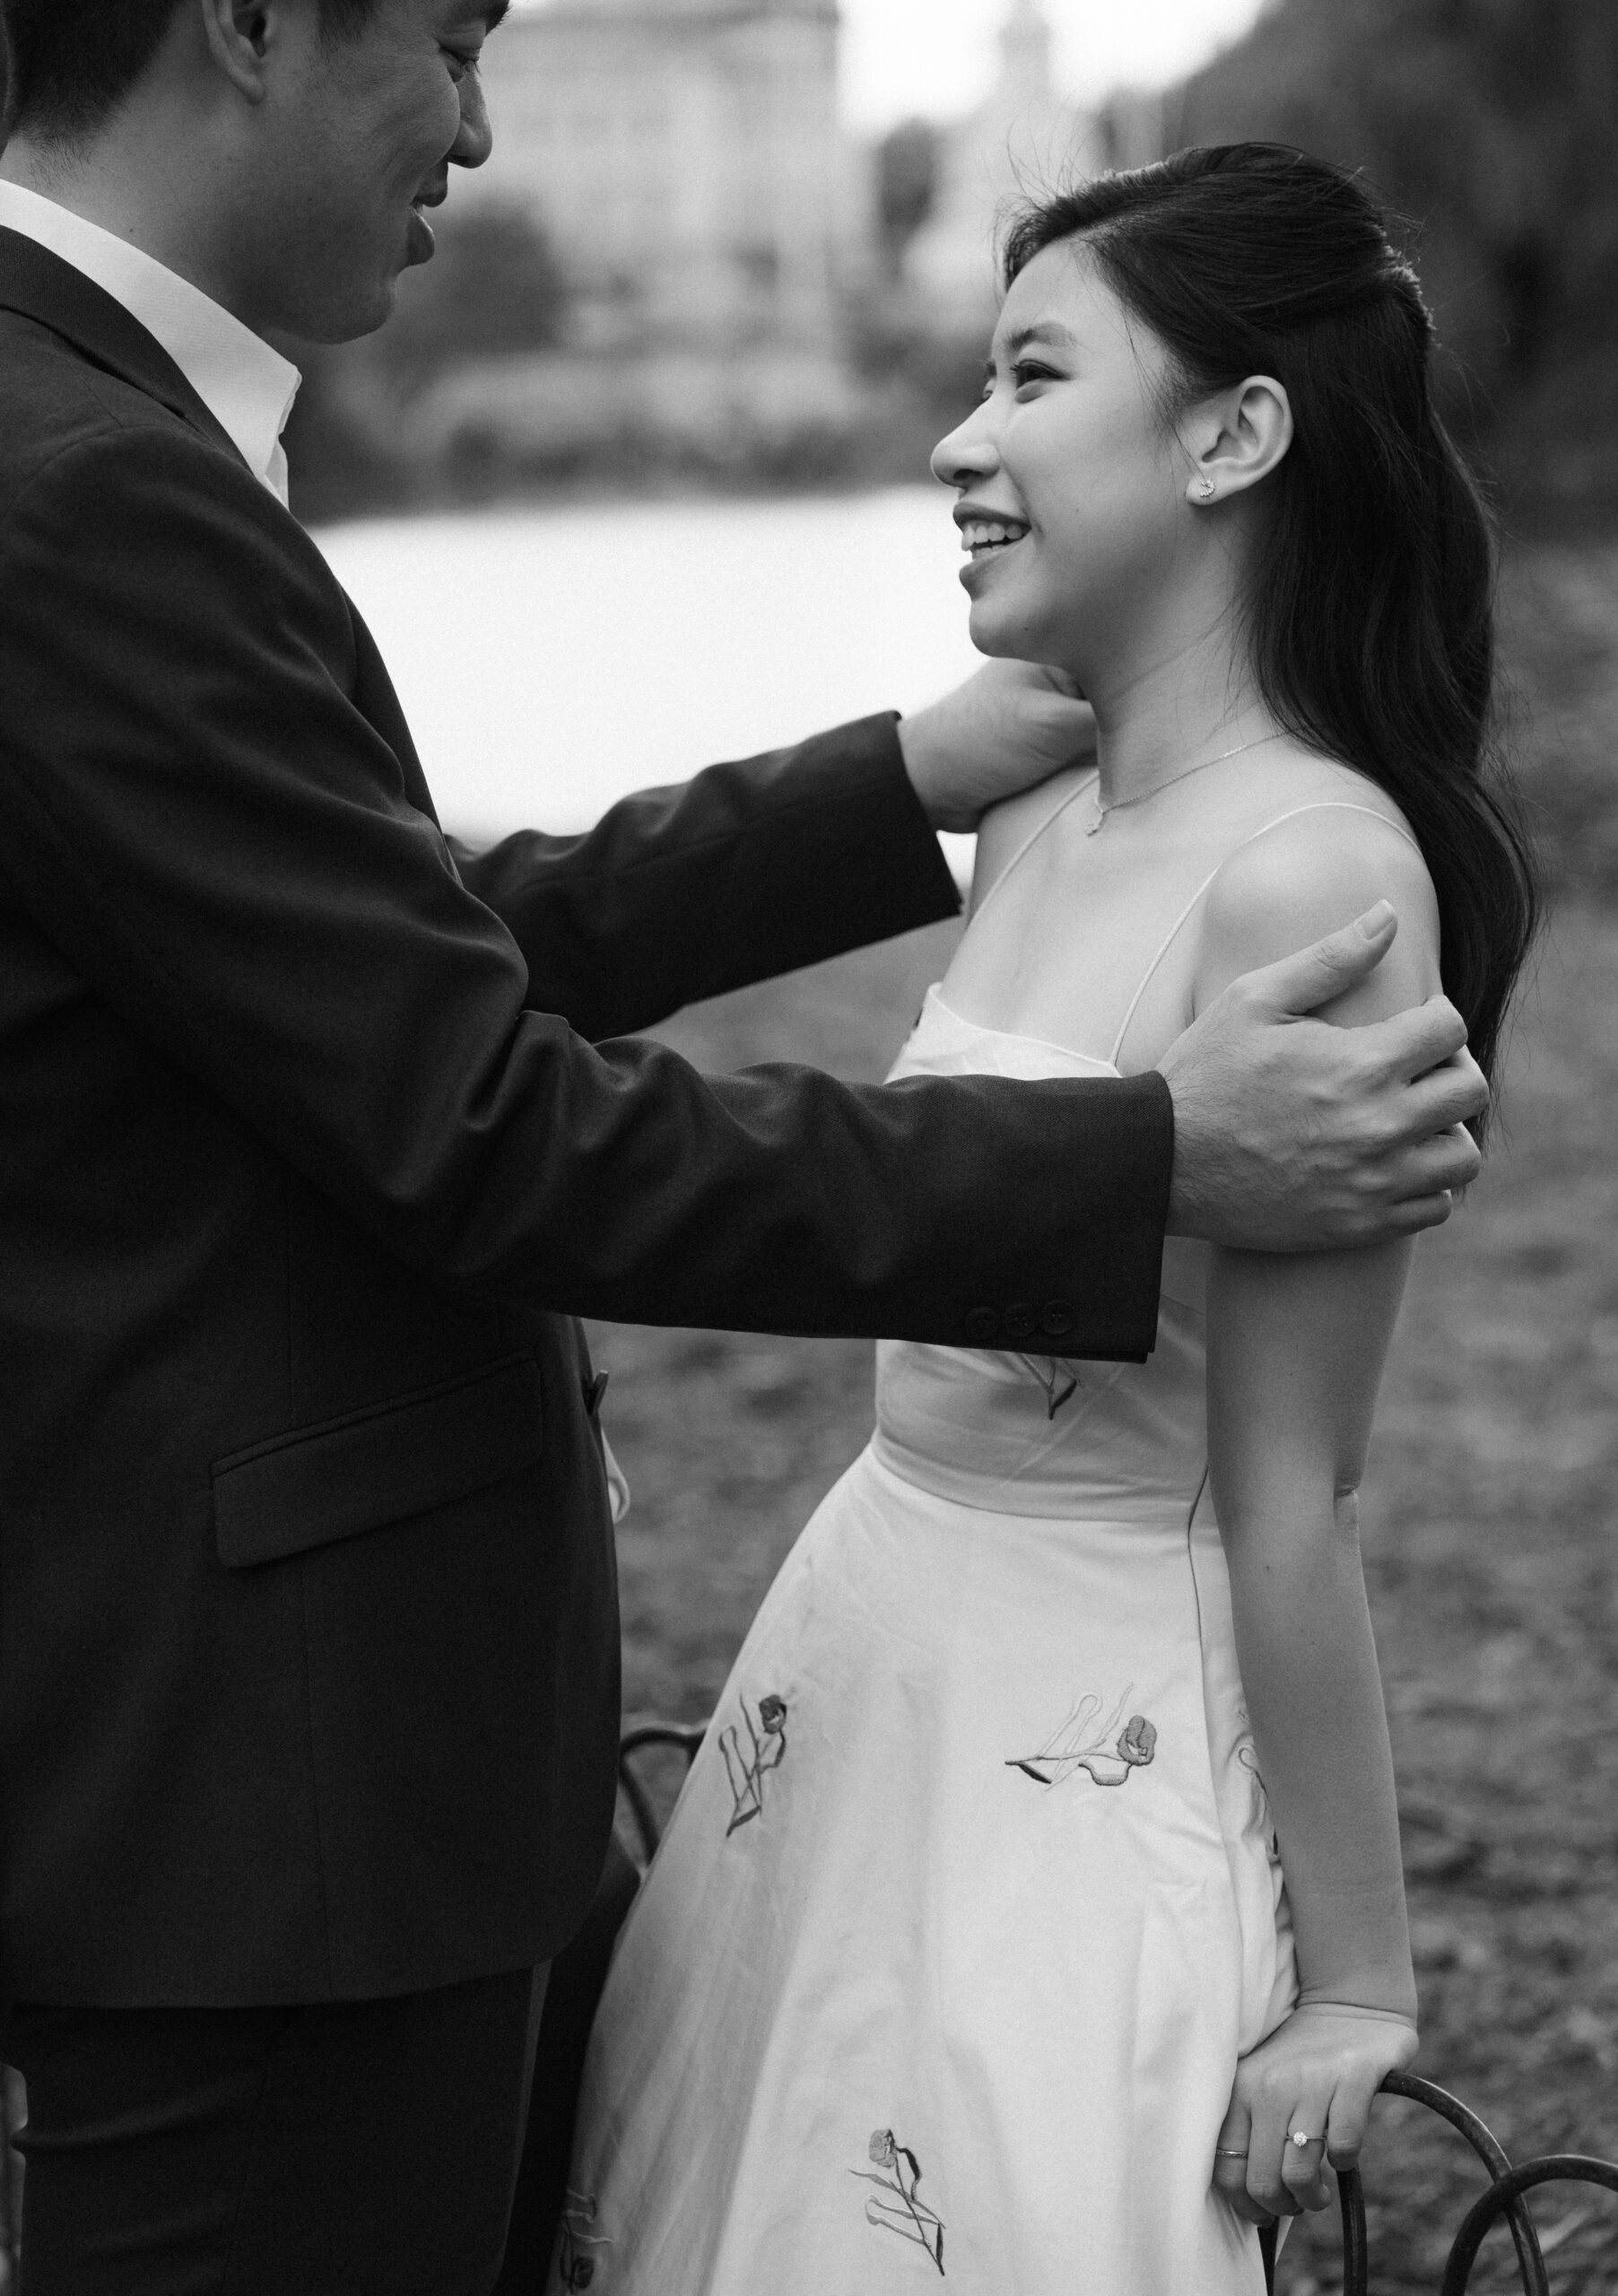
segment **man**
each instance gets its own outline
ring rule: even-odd
[[[545,1967],[588,1906],[610,1828],[618,1698],[616,1613],[597,1393],[574,1316],[1020,1345],[1139,1359],[1152,1346],[1162,1229],[1276,1248],[1354,1241],[1438,1221],[1476,1161],[1458,1126],[1483,1097],[1447,1005],[1351,1036],[1293,1019],[1369,970],[1392,937],[1386,915],[1229,994],[1147,1078],[1102,1084],[970,1080],[858,1091],[798,1070],[709,1081],[630,1032],[681,1003],[948,914],[954,902],[928,823],[961,826],[1071,750],[1082,716],[1037,678],[988,680],[900,726],[879,718],[617,808],[586,839],[517,838],[477,859],[447,844],[375,647],[284,504],[279,434],[296,378],[264,336],[339,340],[379,324],[457,166],[488,155],[476,63],[497,0],[6,0],[14,127],[0,168],[0,1439],[5,2050],[30,2087],[25,2283],[30,2293],[486,2292],[500,2269]]]

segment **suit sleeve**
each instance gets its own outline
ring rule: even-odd
[[[87,985],[149,1042],[222,1099],[291,1164],[405,1259],[464,1285],[613,1319],[819,1334],[887,1335],[981,1345],[1060,1341],[1064,1352],[1137,1358],[1151,1349],[1171,1152],[1171,1115],[1161,1079],[1027,1083],[970,1078],[862,1089],[784,1066],[708,1079],[661,1047],[619,1038],[594,1046],[530,1000],[529,966],[500,917],[462,882],[435,822],[409,800],[398,759],[353,705],[354,627],[323,561],[249,477],[225,477],[212,449],[156,423],[88,437],[57,452],[15,500],[3,527],[0,750],[10,823],[0,870]]]
[[[868,718],[759,758],[709,768],[684,785],[646,791],[614,804],[588,833],[570,840],[526,831],[476,856],[451,842],[464,882],[507,926],[528,966],[531,1005],[561,1013],[592,1040],[644,1029],[683,1005],[956,914],[956,888],[903,769],[893,715]]]

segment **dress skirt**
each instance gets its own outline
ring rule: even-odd
[[[1214,2150],[1238,2059],[1286,2016],[1297,1991],[1284,1892],[1241,1700],[1218,1529],[1194,1508],[1119,1495],[1116,1518],[1005,1511],[922,1486],[897,1470],[877,1439],[829,1494],[795,1547],[747,1639],[615,1956],[590,2051],[567,2214],[551,2285],[607,2296],[895,2296],[944,2281],[979,2296],[1256,2296],[1264,2285],[1256,2237],[1211,2190]]]

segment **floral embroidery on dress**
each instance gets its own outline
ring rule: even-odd
[[[1009,1758],[1005,1766],[1016,1769],[1046,1787],[1065,1784],[1082,1768],[1098,1787],[1122,1787],[1135,1770],[1150,1765],[1154,1759],[1158,1735],[1154,1725],[1137,1712],[1124,1721],[1135,1687],[1132,1683],[1118,1699],[1104,1722],[1097,1723],[1103,1701],[1092,1692],[1078,1700],[1042,1748],[1027,1756]]]
[[[1268,1844],[1272,1855],[1279,1856],[1279,1847],[1269,1809],[1267,1793],[1258,1765],[1256,1749],[1250,1738],[1244,1738],[1236,1748],[1236,1760],[1239,1767],[1246,1772],[1250,1781],[1251,1810],[1250,1822],[1254,1831]],[[1240,1718],[1246,1727],[1245,1710]]]
[[[586,2252],[608,2247],[612,2243],[592,2230],[596,2221],[597,2205],[594,2197],[568,2187],[561,2230],[558,2265],[561,2287],[569,2292],[589,2290],[596,2277],[598,2260]]]
[[[764,1779],[780,1765],[787,1751],[786,1724],[787,1710],[786,1700],[773,1692],[760,1699],[756,1725],[744,1697],[741,1700],[742,1718],[750,1744],[744,1749],[738,1726],[733,1723],[721,1733],[719,1743],[733,1799],[733,1815],[726,1831],[727,1838],[748,1822],[761,1815],[764,1808]]]
[[[886,2229],[925,2249],[941,2277],[944,2276],[943,2220],[918,2199],[918,2192],[922,2172],[915,2153],[898,2143],[892,2128],[874,2131],[867,2152],[874,2169],[888,2171],[883,2176],[870,2170],[850,2170],[852,2175],[878,2187],[878,2195],[866,2199],[866,2222],[878,2229]]]
[[[1083,1383],[1068,1361],[1050,1356],[1037,1360],[1021,1353],[1016,1360],[1030,1372],[1048,1397],[1048,1420],[1054,1421],[1057,1412],[1068,1402]]]

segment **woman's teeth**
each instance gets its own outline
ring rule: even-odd
[[[1010,545],[1022,539],[1029,530],[1025,525],[995,521],[968,523],[961,529],[963,547],[974,557]]]

